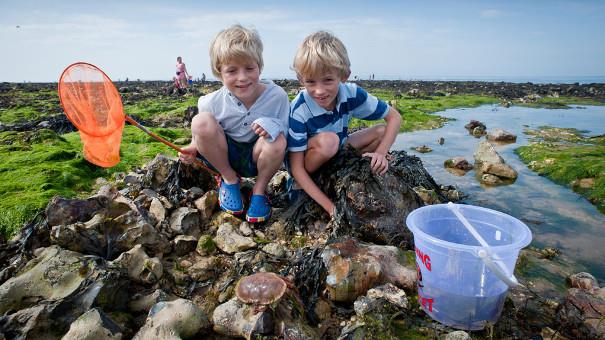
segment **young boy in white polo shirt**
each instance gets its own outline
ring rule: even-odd
[[[265,193],[268,182],[282,164],[287,143],[285,135],[288,128],[289,100],[284,90],[269,80],[260,80],[263,63],[262,52],[263,46],[257,31],[235,25],[218,33],[211,44],[210,55],[213,74],[222,81],[223,85],[220,89],[200,98],[198,102],[199,113],[194,117],[191,124],[192,142],[179,156],[183,162],[190,163],[197,155],[220,174],[219,200],[221,209],[236,215],[243,214],[244,208],[240,191],[240,177],[256,177],[246,217],[248,222],[264,222],[271,216],[271,209]]]
[[[319,31],[308,36],[299,47],[293,63],[293,67],[301,84],[305,87],[292,102],[289,123],[288,145],[290,170],[295,181],[290,189],[292,193],[296,192],[296,185],[310,196],[330,215],[334,214],[335,205],[319,188],[309,175],[317,170],[347,144],[353,147],[365,157],[370,157],[372,172],[381,175],[387,172],[388,166],[387,154],[399,131],[401,120],[400,113],[353,83],[345,83],[350,75],[350,63],[345,46],[339,39],[327,32]],[[367,128],[348,135],[348,125],[351,117],[367,120],[385,119],[386,123]]]

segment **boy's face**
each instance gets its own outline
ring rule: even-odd
[[[329,111],[333,110],[335,108],[340,82],[346,81],[348,77],[342,77],[335,69],[323,74],[323,75],[315,77],[302,77],[298,78],[309,94],[319,106]]]
[[[232,93],[239,99],[245,103],[248,107],[255,102],[262,91],[262,88],[259,82],[260,72],[258,64],[254,60],[240,61],[231,61],[221,66],[220,69],[221,80],[228,90]]]

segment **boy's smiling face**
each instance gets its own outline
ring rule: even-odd
[[[253,60],[235,60],[224,64],[220,68],[221,80],[228,90],[240,100],[249,108],[253,104],[263,91],[263,86],[259,83],[260,71],[258,64]]]
[[[340,82],[345,82],[348,78],[342,76],[335,70],[331,70],[319,76],[305,77],[301,76],[299,80],[316,103],[321,107],[329,111],[333,110],[335,107],[339,89]]]

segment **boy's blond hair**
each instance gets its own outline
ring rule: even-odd
[[[263,44],[257,31],[253,29],[249,29],[245,28],[240,25],[234,25],[219,32],[215,37],[210,46],[210,55],[212,72],[217,78],[221,78],[220,73],[221,66],[232,61],[253,60],[258,64],[260,72],[263,67],[263,60],[262,56],[263,48]]]
[[[331,71],[336,70],[342,78],[350,76],[350,63],[346,49],[342,41],[329,32],[323,31],[318,31],[306,37],[299,47],[296,54],[292,67],[299,78],[304,77],[316,77]]]

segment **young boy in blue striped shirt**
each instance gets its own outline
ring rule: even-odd
[[[289,122],[288,147],[290,171],[295,180],[290,190],[303,190],[321,206],[332,217],[335,212],[335,205],[319,188],[309,176],[334,156],[346,145],[350,145],[366,157],[371,158],[371,171],[382,176],[388,169],[387,154],[399,131],[402,117],[396,110],[359,87],[355,84],[346,82],[350,74],[350,63],[345,46],[340,40],[330,33],[323,31],[319,31],[308,36],[299,47],[292,66],[304,88],[291,103]],[[387,123],[373,126],[348,135],[348,124],[352,117],[368,120],[384,119]]]

